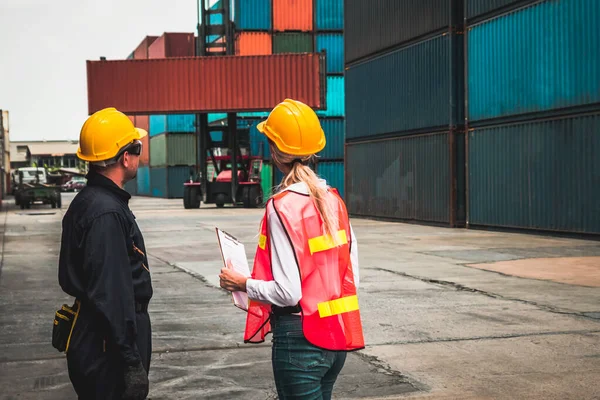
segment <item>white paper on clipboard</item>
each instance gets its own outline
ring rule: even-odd
[[[244,245],[231,235],[226,232],[216,228],[217,235],[221,252],[223,259],[224,265],[227,269],[227,260],[230,260],[235,271],[247,277],[251,276]],[[248,309],[248,298],[246,292],[232,292],[233,301],[235,306],[247,311]]]

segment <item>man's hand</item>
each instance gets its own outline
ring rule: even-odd
[[[233,266],[230,260],[227,260],[227,267],[222,269],[219,276],[220,280],[220,286],[225,289],[229,291],[237,291],[246,292],[246,282],[248,278],[243,275],[238,273],[234,271]]]
[[[145,400],[149,391],[149,382],[147,374],[141,363],[137,364],[139,365],[125,367],[124,384],[125,382],[125,390],[122,398],[128,400]]]

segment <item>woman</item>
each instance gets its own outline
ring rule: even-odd
[[[246,291],[250,300],[244,340],[253,343],[261,343],[269,332],[273,331],[272,365],[279,399],[330,399],[334,383],[345,362],[347,351],[365,348],[356,292],[358,281],[358,265],[357,248],[344,202],[335,189],[329,188],[323,180],[318,179],[308,165],[325,146],[325,137],[317,116],[311,108],[298,101],[286,99],[272,110],[267,120],[256,127],[269,139],[273,162],[285,175],[278,192],[267,202],[265,215],[261,223],[258,247],[251,280],[234,272],[230,264],[220,272],[221,287],[231,291]]]

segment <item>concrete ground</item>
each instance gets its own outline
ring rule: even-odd
[[[353,219],[353,224],[359,243],[361,281],[359,295],[367,345],[365,350],[351,354],[336,386],[335,399],[596,399],[600,397],[597,381],[600,371],[600,290],[598,286],[600,242],[543,236],[451,229]],[[154,352],[150,378],[152,399],[276,399],[270,366],[270,343],[256,346],[242,344],[244,313],[232,306],[229,295],[215,286],[222,263],[216,240],[215,225],[233,234],[246,244],[249,257],[253,256],[261,210],[204,207],[198,210],[183,210],[181,200],[134,198],[131,204],[146,239],[155,291],[150,310],[153,323]],[[2,264],[0,278],[0,399],[75,399],[67,376],[65,358],[50,346],[53,311],[61,304],[73,301],[61,292],[56,281],[62,212],[43,207],[20,211],[6,202],[0,221],[2,229]],[[73,195],[63,195],[65,206]]]

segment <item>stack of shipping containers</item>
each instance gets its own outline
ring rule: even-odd
[[[344,189],[344,139],[345,135],[344,122],[344,71],[343,0],[237,0],[235,11],[236,37],[236,54],[242,56],[327,51],[327,109],[318,112],[327,140],[327,146],[320,155],[317,172],[343,193]],[[281,181],[282,176],[270,162],[270,154],[267,141],[256,129],[256,125],[267,117],[268,113],[238,113],[238,128],[249,129],[250,146],[252,155],[262,156],[264,160],[262,177],[263,181],[263,191],[267,196],[272,190],[273,186]]]
[[[596,0],[522,1],[515,5],[513,1],[467,0],[467,103],[468,133],[467,146],[468,168],[468,221],[470,225],[504,227],[600,234],[600,164],[598,154],[600,146],[600,3]]]
[[[463,7],[460,1],[440,0],[414,1],[380,0],[376,2],[347,1],[345,10],[346,116],[346,199],[350,212],[356,215],[392,219],[421,221],[454,226],[464,224],[465,217],[464,128],[464,106]]]

